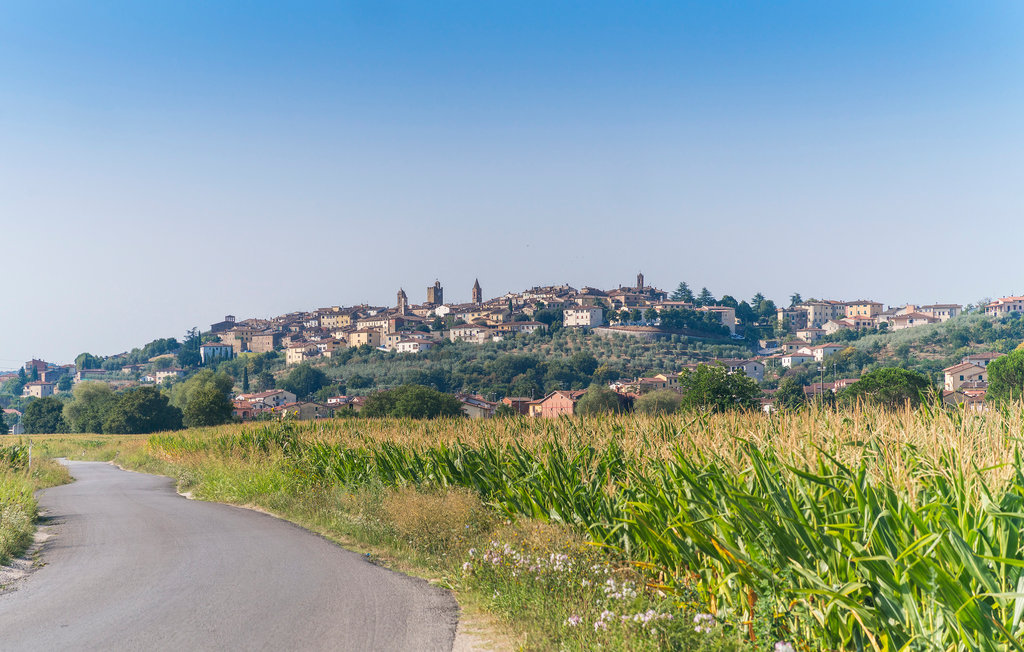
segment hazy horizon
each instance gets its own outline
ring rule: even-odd
[[[1024,204],[1024,42],[1024,6],[1011,2],[920,3],[737,3],[389,3],[37,3],[0,7],[0,234],[11,262],[0,330],[0,367],[12,368],[35,356],[66,363],[83,350],[106,356],[233,315],[241,318],[365,302],[392,306],[399,286],[418,304],[436,278],[450,301],[467,300],[475,277],[488,297],[543,284],[630,286],[637,272],[670,292],[680,281],[746,300],[759,291],[782,304],[791,294],[842,299],[871,298],[888,304],[975,301],[1024,291],[1016,237]]]

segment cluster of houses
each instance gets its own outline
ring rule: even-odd
[[[777,320],[789,331],[808,342],[813,342],[822,337],[844,330],[883,328],[893,331],[946,321],[962,313],[963,307],[958,304],[907,305],[885,309],[882,303],[869,300],[841,301],[830,300],[811,300],[790,307],[777,309]]]
[[[405,290],[399,289],[395,307],[363,305],[346,308],[336,306],[286,314],[270,319],[250,319],[238,321],[231,315],[210,327],[219,340],[201,345],[201,358],[205,362],[231,357],[246,352],[261,353],[283,349],[287,365],[294,365],[316,358],[329,358],[345,348],[365,345],[381,349],[413,354],[428,350],[442,340],[483,343],[547,330],[547,324],[530,320],[538,311],[555,308],[562,310],[563,326],[571,328],[600,329],[602,333],[638,334],[644,328],[626,324],[606,325],[606,310],[664,310],[689,308],[713,314],[734,334],[736,329],[735,309],[727,306],[695,306],[689,303],[668,300],[665,291],[646,285],[641,273],[635,286],[604,290],[588,287],[577,289],[567,285],[537,287],[521,292],[512,292],[486,300],[478,280],[472,286],[470,303],[450,304],[444,302],[444,289],[438,281],[426,289],[426,302],[411,305]]]

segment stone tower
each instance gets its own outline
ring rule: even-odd
[[[472,289],[472,303],[478,305],[482,304],[482,290],[480,285],[478,279],[476,279]]]
[[[400,288],[397,295],[397,312],[402,315],[408,314],[408,299],[406,294],[403,289]]]
[[[433,286],[429,286],[427,289],[427,303],[434,306],[439,306],[443,304],[443,289],[439,281],[436,280]]]
[[[644,282],[644,277],[642,273],[642,272],[637,274],[637,284],[636,286],[639,291],[645,287]]]

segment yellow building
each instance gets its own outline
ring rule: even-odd
[[[357,347],[365,344],[374,347],[379,347],[381,344],[381,332],[375,329],[363,328],[348,334],[348,342],[350,347]]]
[[[321,327],[328,330],[346,328],[352,325],[351,315],[346,313],[336,313],[330,314],[321,315],[320,322]]]
[[[878,302],[863,300],[846,302],[845,317],[863,317],[872,318],[878,316],[883,310],[883,304]]]

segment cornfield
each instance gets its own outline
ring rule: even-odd
[[[767,614],[771,639],[797,641],[804,649],[913,650],[1019,650],[1024,632],[1024,464],[1020,445],[1024,408],[1017,407],[981,416],[925,407],[897,412],[863,409],[846,412],[810,411],[782,415],[742,414],[661,418],[611,417],[590,419],[457,421],[346,420],[233,427],[151,437],[151,452],[164,457],[278,455],[300,484],[311,486],[379,484],[468,487],[505,514],[567,523],[648,573],[652,587],[699,597],[705,609],[723,622],[751,623]]]

